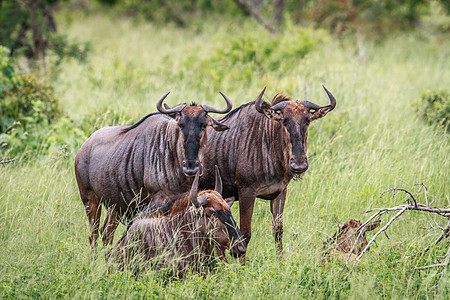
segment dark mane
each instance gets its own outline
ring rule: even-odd
[[[275,95],[272,101],[272,106],[281,102],[286,101],[290,101],[290,97],[282,93],[280,93]]]
[[[237,112],[241,110],[239,109],[252,105],[250,104],[254,104],[254,101],[250,101],[252,102],[245,103],[229,112],[228,114],[217,120],[221,122],[227,120],[237,113]]]
[[[192,101],[190,105],[189,103],[189,106],[198,106],[198,104],[194,101]]]
[[[144,117],[136,123],[133,125],[127,127],[121,130],[123,131],[120,132],[124,133],[128,132],[139,126],[141,124],[148,118],[154,115],[160,114],[162,114],[158,112],[154,112]]]
[[[255,103],[255,101],[250,101],[252,102],[245,103],[229,112],[228,114],[219,119],[217,120],[221,122],[228,120],[229,119],[233,116],[239,111],[243,108],[251,105]],[[272,102],[271,106],[272,106],[283,101],[290,101],[290,97],[282,93],[280,94],[276,94],[273,99]]]

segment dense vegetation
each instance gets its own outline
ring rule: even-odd
[[[187,27],[138,22],[99,10],[87,13],[62,10],[55,15],[60,30],[68,39],[92,43],[92,49],[87,62],[61,61],[58,76],[42,70],[39,76],[22,74],[20,56],[15,64],[4,54],[1,58],[0,100],[2,132],[0,143],[2,158],[17,158],[14,162],[0,166],[0,292],[1,298],[229,298],[234,297],[263,298],[446,298],[450,290],[450,277],[448,273],[436,290],[441,268],[412,272],[413,267],[435,263],[446,251],[444,244],[423,255],[421,251],[436,239],[436,231],[418,229],[429,226],[429,217],[419,213],[407,213],[389,229],[389,238],[381,237],[346,282],[338,276],[343,267],[343,261],[322,259],[322,245],[337,229],[337,221],[367,218],[361,213],[372,207],[388,207],[401,204],[402,198],[379,197],[380,192],[391,187],[402,187],[411,190],[421,202],[425,202],[423,190],[414,183],[426,183],[435,206],[449,207],[450,175],[448,121],[450,74],[450,41],[448,33],[440,26],[425,25],[411,32],[393,32],[382,40],[373,40],[362,35],[334,36],[323,30],[287,25],[279,36],[262,30],[254,20],[236,16],[224,16],[217,23],[212,16]],[[285,213],[284,258],[278,261],[272,234],[270,210],[268,201],[257,200],[253,220],[253,233],[245,267],[230,257],[230,265],[219,264],[217,270],[204,277],[194,273],[183,280],[167,280],[164,274],[152,270],[137,278],[126,272],[106,275],[102,249],[92,261],[88,240],[89,227],[74,178],[73,161],[79,146],[95,129],[115,124],[131,124],[147,113],[155,111],[155,102],[164,93],[171,91],[168,101],[171,105],[194,101],[216,105],[222,102],[218,90],[225,92],[237,106],[254,99],[263,87],[267,86],[266,98],[283,91],[295,99],[309,99],[319,104],[327,104],[328,100],[321,87],[322,82],[337,97],[337,108],[323,119],[311,124],[308,146],[309,169],[302,180],[290,183]],[[24,102],[24,88],[30,89],[35,97],[17,107],[13,105]],[[13,113],[20,117],[20,124],[13,125],[16,120],[6,117]],[[238,204],[234,204],[233,215],[238,219]],[[116,239],[125,228],[120,225]],[[445,227],[446,220],[437,220]]]

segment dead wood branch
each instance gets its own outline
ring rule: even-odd
[[[431,226],[431,228],[442,230],[442,234],[430,245],[425,248],[422,252],[423,253],[427,252],[432,246],[435,246],[441,242],[444,238],[448,238],[450,234],[450,208],[446,208],[432,207],[431,204],[435,201],[429,202],[428,188],[424,183],[418,185],[424,186],[427,205],[418,203],[416,199],[412,193],[405,189],[397,188],[392,188],[382,192],[381,196],[390,191],[393,191],[393,198],[395,198],[397,191],[402,191],[409,195],[407,200],[407,204],[397,206],[389,208],[376,208],[365,211],[364,213],[375,212],[361,227],[365,226],[370,221],[375,218],[381,218],[381,216],[390,212],[397,211],[397,212],[382,228],[378,230],[359,255],[354,261],[354,262],[348,273],[344,278],[345,281],[351,274],[363,255],[367,252],[371,245],[381,233],[385,233],[387,237],[387,230],[391,224],[405,212],[411,210],[426,212],[431,214],[437,227]],[[420,271],[433,268],[443,268],[440,278],[441,281],[444,277],[450,260],[450,248],[447,243],[448,250],[444,258],[444,262],[440,264],[434,264],[426,266],[415,267],[414,270]],[[446,227],[439,226],[439,225],[435,219],[436,214],[437,215],[444,217],[448,219],[448,223]],[[350,255],[347,259],[346,263],[339,275],[339,277],[348,266]]]
[[[279,31],[273,27],[272,26],[272,25],[265,21],[263,17],[261,16],[258,8],[254,5],[248,1],[244,0],[235,0],[236,4],[247,14],[252,16],[262,25],[268,30],[272,33],[276,33]],[[281,23],[281,19],[279,22]]]
[[[15,161],[15,159],[9,159],[11,160],[6,160],[0,161],[0,164],[4,164],[9,163]]]

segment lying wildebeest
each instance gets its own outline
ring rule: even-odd
[[[181,105],[171,108],[163,108],[162,104],[168,93],[159,99],[157,103],[157,108],[160,113],[151,113],[132,126],[123,126],[105,127],[95,132],[81,147],[75,159],[75,172],[81,198],[85,206],[90,225],[90,244],[94,250],[97,241],[102,202],[108,209],[108,214],[100,230],[104,244],[111,244],[119,220],[129,220],[143,207],[150,202],[169,195],[183,193],[189,191],[193,179],[187,177],[203,171],[202,164],[207,137],[205,128],[210,127],[217,131],[222,131],[229,128],[208,115],[209,112],[224,113],[231,111],[232,103],[221,91],[227,105],[226,109],[217,109],[207,105]]]
[[[109,260],[110,271],[116,267],[121,271],[126,265],[138,272],[148,264],[158,268],[172,268],[177,271],[179,276],[182,276],[187,267],[198,268],[212,258],[215,249],[219,258],[225,261],[225,250],[230,248],[232,241],[237,241],[241,238],[239,230],[231,213],[230,208],[234,199],[227,203],[221,196],[221,188],[220,174],[216,170],[216,185],[214,190],[205,190],[197,193],[199,173],[196,174],[191,190],[177,199],[171,199],[172,203],[169,216],[161,216],[159,208],[151,203],[148,208],[139,214],[133,221],[125,234],[112,250]],[[245,253],[243,246],[239,245],[240,252]]]
[[[363,223],[358,220],[351,219],[345,223],[339,223],[339,229],[335,234],[324,243],[325,254],[337,254],[339,259],[344,259],[346,260],[349,255],[349,262],[357,258],[368,244],[366,236],[366,232],[371,231],[378,227],[380,225],[380,221],[371,222],[362,227]]]
[[[277,95],[273,98],[271,106],[262,99],[265,87],[256,100],[240,106],[218,120],[231,129],[218,135],[209,130],[208,135],[209,140],[205,154],[204,162],[205,168],[200,183],[201,189],[210,188],[214,183],[214,171],[212,166],[217,165],[221,170],[224,192],[223,197],[234,197],[239,202],[240,218],[240,228],[247,245],[251,237],[251,222],[255,197],[271,200],[271,210],[273,221],[273,231],[278,250],[282,253],[282,235],[283,231],[282,218],[285,202],[287,186],[292,179],[299,176],[307,170],[306,141],[310,122],[322,117],[335,108],[336,101],[333,95],[324,87],[330,101],[330,105],[322,107],[308,101],[290,101],[286,95]]]

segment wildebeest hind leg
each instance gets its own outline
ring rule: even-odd
[[[115,231],[118,225],[120,220],[120,216],[118,212],[115,211],[112,207],[108,207],[107,214],[103,224],[100,229],[100,232],[102,236],[103,245],[106,246],[112,244],[114,236]]]
[[[101,208],[98,196],[92,191],[88,191],[85,195],[82,195],[82,197],[85,207],[90,226],[90,233],[89,240],[91,247],[92,251],[95,251],[98,237],[98,233],[99,225],[101,214]]]
[[[271,201],[270,205],[272,217],[273,233],[278,252],[279,257],[281,257],[283,250],[282,240],[283,232],[283,214],[286,196],[287,187],[274,199]]]

